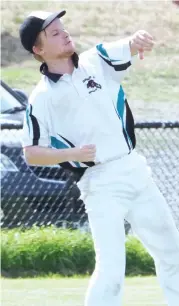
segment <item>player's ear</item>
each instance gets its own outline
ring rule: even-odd
[[[44,50],[42,46],[35,46],[35,44],[32,48],[34,54],[36,54],[42,56],[44,54]]]
[[[35,42],[33,48],[32,46],[33,53],[41,56],[44,54],[43,45],[43,40],[42,33],[40,33],[37,38]]]

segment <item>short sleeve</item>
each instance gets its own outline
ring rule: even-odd
[[[130,46],[129,43],[129,39],[123,39],[113,42],[112,42],[97,44],[96,46],[89,50],[82,53],[82,57],[85,64],[87,59],[90,64],[94,65],[97,69],[102,69],[102,72],[105,76],[110,78],[119,83],[121,83],[121,82],[127,73],[127,72],[129,68],[132,64],[134,60],[135,56],[131,56]]]
[[[104,73],[109,73],[116,81],[121,82],[125,76],[127,71],[131,65],[132,64],[132,60],[130,48],[128,39],[124,39],[118,41],[101,44],[96,45],[96,49],[99,57],[100,57],[101,61],[104,71]]]
[[[33,100],[31,104],[31,98],[30,100],[25,113],[24,118],[23,128],[22,139],[21,139],[23,148],[24,147],[29,146],[38,146],[48,147],[49,145],[49,136],[48,129],[45,118],[45,112],[44,103],[37,98]]]

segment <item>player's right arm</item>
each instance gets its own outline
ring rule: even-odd
[[[71,161],[84,162],[90,162],[95,160],[95,156],[96,150],[95,145],[86,145],[80,148],[59,149],[55,149],[38,146],[36,145],[37,146],[32,146],[24,147],[23,150],[26,161],[29,165],[39,165],[43,166],[48,165],[54,165],[60,163]]]
[[[86,145],[80,148],[75,147],[73,148],[65,148],[63,147],[59,149],[53,147],[51,143],[51,139],[48,128],[47,119],[48,114],[48,110],[46,110],[46,104],[44,95],[38,94],[36,95],[32,94],[29,100],[29,102],[24,119],[23,131],[22,142],[23,152],[27,163],[31,165],[43,165],[41,166],[49,165],[53,165],[65,162],[73,161],[76,162],[83,162],[94,161],[95,157],[96,149],[94,145]]]

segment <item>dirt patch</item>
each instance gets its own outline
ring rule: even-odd
[[[177,102],[175,103],[172,101],[165,102],[159,101],[161,102],[155,101],[149,102],[137,100],[139,101],[129,101],[130,107],[132,111],[134,116],[135,122],[148,121],[148,122],[159,121],[178,121],[179,115],[179,106]]]
[[[11,64],[16,63],[16,64],[26,60],[29,58],[29,53],[24,50],[19,39],[18,38],[13,36],[9,33],[5,31],[1,35],[1,63],[2,67],[5,67],[11,65]]]
[[[2,15],[1,35],[2,49],[2,65],[5,66],[25,61],[29,57],[28,53],[24,51],[21,45],[19,37],[19,27],[24,19],[31,11],[38,10],[56,11],[63,7],[68,11],[63,20],[67,28],[79,47],[78,49],[86,49],[93,45],[100,40],[107,41],[130,35],[139,29],[143,28],[151,32],[156,39],[159,46],[171,53],[176,54],[178,53],[179,40],[178,35],[178,7],[170,1],[127,1],[120,1],[120,3],[115,1],[107,2],[69,2],[65,1],[60,3],[48,1],[22,1],[18,2],[14,1],[7,1],[3,0],[1,9]]]
[[[137,63],[124,83],[129,102],[134,112],[136,120],[176,120],[179,118],[178,95],[178,89],[177,82],[179,73],[178,68],[179,57],[178,56],[179,42],[178,27],[179,29],[178,7],[172,3],[172,0],[154,1],[121,1],[101,2],[95,1],[87,2],[63,1],[59,3],[55,1],[23,1],[17,2],[3,0],[1,9],[2,13],[1,42],[2,49],[1,60],[2,66],[9,69],[4,69],[2,76],[7,83],[15,87],[21,88],[30,93],[36,82],[37,75],[32,71],[38,69],[37,65],[30,54],[23,49],[18,35],[19,27],[25,16],[34,10],[41,10],[54,11],[59,10],[59,7],[68,10],[64,20],[65,25],[74,39],[77,49],[79,53],[89,48],[102,41],[116,40],[122,37],[129,36],[137,30],[143,28],[151,32],[156,40],[156,46],[153,52],[147,59],[141,63]],[[21,77],[20,73],[14,73],[13,68],[19,71],[19,67],[23,70],[31,68],[32,78],[27,72]],[[154,102],[147,102],[147,98],[149,100]],[[25,82],[23,76],[26,75]],[[12,66],[12,75],[10,70]]]

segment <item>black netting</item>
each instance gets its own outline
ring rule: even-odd
[[[88,226],[88,222],[83,203],[79,198],[80,193],[74,182],[74,176],[58,166],[50,167],[28,167],[24,160],[19,140],[21,136],[22,131],[19,126],[13,127],[2,126],[2,133],[1,160],[1,226],[11,228],[20,226],[25,227],[37,226],[54,224],[59,227],[71,227]],[[153,170],[153,174],[157,184],[167,200],[177,225],[179,228],[179,122],[171,123],[136,123],[137,148],[147,159],[149,164]],[[126,232],[130,228],[126,222]]]
[[[179,228],[179,121],[174,123],[169,122],[167,123],[144,123],[136,125],[137,145],[138,150],[146,157],[151,168],[152,168],[153,176],[159,188],[163,194],[167,201],[170,207],[178,228]]]

